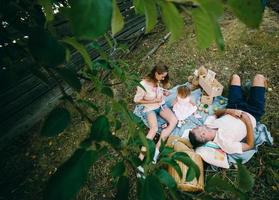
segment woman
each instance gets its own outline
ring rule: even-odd
[[[173,112],[169,109],[165,103],[164,98],[165,95],[168,95],[168,91],[166,89],[169,85],[168,67],[164,64],[160,62],[152,69],[151,73],[146,76],[140,83],[146,90],[138,86],[137,88],[137,92],[134,98],[134,102],[144,105],[144,111],[147,116],[147,120],[149,124],[149,131],[146,137],[152,140],[155,136],[158,130],[157,117],[159,115],[168,122],[168,126],[162,130],[159,141],[156,145],[156,151],[154,157],[154,161],[156,162],[159,153],[159,149],[161,140],[165,141],[177,124],[177,120]],[[142,152],[139,157],[142,161],[144,158],[143,152],[145,152],[146,148],[142,146]]]

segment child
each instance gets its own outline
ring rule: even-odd
[[[191,115],[197,110],[197,108],[194,103],[191,102],[190,97],[191,92],[189,88],[186,86],[179,86],[177,89],[177,97],[173,104],[173,110],[178,120],[178,122],[177,126],[180,127],[185,123],[184,120]]]

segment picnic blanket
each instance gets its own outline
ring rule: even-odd
[[[215,109],[222,109],[226,107],[227,103],[227,98],[221,96],[217,96],[219,97],[215,97],[213,103],[208,108],[208,113],[201,111],[197,111],[199,118],[192,115],[186,119],[184,124],[180,128],[176,127],[172,132],[171,135],[182,136],[188,130],[200,125],[204,124],[205,121],[208,116],[213,114]],[[259,122],[254,130],[255,142],[255,147],[248,151],[246,151],[241,154],[228,154],[228,160],[230,164],[234,163],[241,158],[243,164],[244,163],[248,162],[254,154],[258,151],[258,147],[265,142],[269,145],[273,145],[273,139],[270,133],[265,125]],[[140,118],[148,128],[148,121],[147,123],[146,113],[143,112],[144,108],[142,105],[136,105],[134,110],[134,114]],[[177,94],[176,95],[177,88],[181,85],[178,85],[170,90],[170,95],[166,97],[165,101],[168,106],[172,109],[172,103],[175,99]],[[196,103],[196,105],[200,105],[200,98],[202,94],[201,88],[196,90],[192,91],[190,96],[192,101]],[[166,124],[165,120],[160,117],[157,118],[159,133],[162,129],[161,127],[165,122]],[[189,85],[188,82],[182,85]],[[222,99],[224,101],[219,101]]]

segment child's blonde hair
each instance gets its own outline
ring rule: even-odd
[[[185,98],[190,95],[191,91],[190,90],[187,86],[179,86],[177,89],[177,95],[181,97],[181,98]]]

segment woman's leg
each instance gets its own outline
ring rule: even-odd
[[[155,112],[153,111],[149,112],[147,115],[147,119],[149,126],[149,131],[146,137],[147,137],[147,138],[152,140],[155,136],[158,130],[157,117]]]
[[[153,139],[155,136],[158,130],[157,119],[156,113],[153,111],[149,111],[151,112],[147,113],[147,119],[149,126],[149,131],[146,137],[147,138],[153,140]],[[141,152],[139,156],[139,159],[142,160],[144,159],[145,155],[144,155],[146,152],[147,151],[145,146],[142,146],[141,148]]]
[[[157,144],[156,145],[157,148],[159,149],[161,142],[161,138],[164,142],[165,141],[175,127],[177,123],[177,119],[172,111],[167,107],[165,107],[165,108],[161,110],[160,115],[162,118],[166,120],[169,124],[165,129],[163,129],[160,135],[160,138]]]

